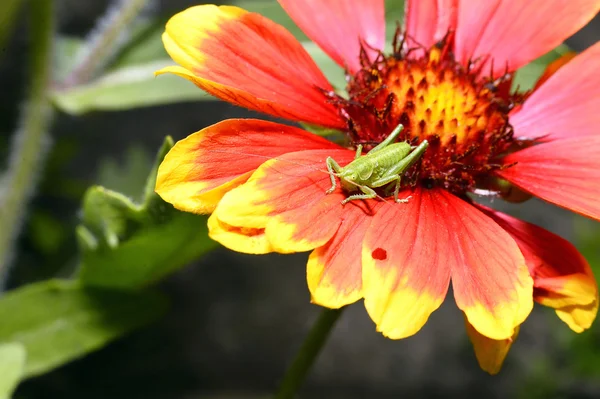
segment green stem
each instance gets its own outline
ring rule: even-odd
[[[2,186],[3,190],[0,197],[0,286],[6,274],[6,270],[11,259],[13,241],[19,233],[23,218],[31,195],[34,189],[40,167],[44,161],[49,139],[48,130],[52,114],[52,109],[47,95],[51,80],[51,70],[52,46],[54,38],[54,17],[53,0],[34,0],[29,3],[30,21],[30,39],[31,59],[28,97],[18,130],[13,134],[7,172],[3,179]]]
[[[99,21],[91,36],[83,46],[81,55],[77,63],[73,68],[64,82],[63,87],[73,87],[87,82],[97,73],[119,48],[119,36],[123,34],[124,30],[130,27],[133,20],[137,17],[144,7],[148,0],[119,0],[119,4],[111,7]]]
[[[4,49],[6,43],[9,39],[15,23],[17,18],[18,12],[22,2],[22,0],[2,0],[2,4],[0,6],[0,49]]]
[[[285,375],[278,391],[273,399],[289,399],[293,398],[295,393],[301,385],[325,343],[333,327],[344,309],[331,309],[323,308],[322,312],[303,343],[292,364],[287,371]]]

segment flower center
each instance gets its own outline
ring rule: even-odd
[[[420,48],[406,49],[405,43],[394,45],[395,51],[389,56],[380,55],[374,62],[363,61],[363,69],[350,78],[348,86],[349,99],[337,98],[335,102],[348,123],[350,140],[355,145],[362,144],[370,148],[383,140],[400,123],[405,128],[398,140],[406,140],[415,145],[426,139],[429,143],[429,147],[421,159],[406,175],[404,181],[409,185],[421,184],[428,187],[443,187],[458,194],[463,194],[476,188],[493,170],[501,167],[498,161],[499,156],[506,153],[513,143],[513,133],[508,116],[509,111],[523,100],[523,96],[509,94],[512,78],[508,74],[496,80],[483,77],[475,62],[465,67],[454,61],[448,38],[426,51]]]

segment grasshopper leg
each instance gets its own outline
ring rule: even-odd
[[[363,145],[361,144],[359,144],[356,149],[355,160],[361,157],[362,153]]]
[[[395,140],[404,129],[403,125],[399,124],[389,135],[387,138],[382,141],[382,142],[372,149],[369,153],[373,153],[381,150],[394,142]]]
[[[371,188],[367,186],[359,186],[360,190],[364,193],[362,194],[357,194],[351,195],[346,198],[340,203],[344,205],[349,202],[355,200],[367,199],[371,199],[376,198],[377,195],[375,191]]]
[[[385,185],[390,183],[395,182],[393,194],[395,203],[407,203],[411,196],[404,199],[400,199],[398,198],[401,181],[401,175],[392,175],[380,179],[372,183],[372,187],[381,187]]]
[[[326,161],[326,165],[329,173],[332,186],[326,191],[326,194],[331,194],[336,188],[336,184],[335,173],[340,173],[341,169],[342,169],[332,157],[328,157]]]

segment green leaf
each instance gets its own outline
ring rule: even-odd
[[[258,13],[276,22],[284,27],[292,33],[299,41],[306,41],[307,37],[296,25],[279,4],[276,0],[230,0],[226,2],[249,11]]]
[[[172,138],[167,138],[158,154],[153,168],[145,185],[142,202],[138,204],[119,193],[100,187],[93,187],[85,194],[83,209],[83,223],[76,228],[82,252],[82,265],[79,277],[84,284],[89,285],[127,289],[140,287],[154,282],[194,260],[216,246],[215,242],[209,239],[205,217],[178,211],[155,194],[156,174],[160,163],[173,144]]]
[[[518,70],[515,75],[513,83],[513,88],[519,87],[519,91],[525,91],[533,88],[539,78],[543,73],[548,65],[559,58],[563,55],[571,51],[567,45],[563,44],[553,50],[531,62]]]
[[[69,114],[78,115],[91,111],[113,111],[130,109],[138,107],[160,105],[172,103],[215,99],[189,81],[178,76],[166,74],[155,78],[154,72],[166,66],[175,64],[170,60],[165,59],[144,64],[119,68],[85,85],[64,89],[58,89],[53,92],[51,97],[56,107]]]
[[[306,42],[302,42],[303,46],[319,67],[329,81],[337,91],[341,91],[345,89],[346,83],[344,70],[337,64],[313,42],[307,41]]]
[[[0,343],[18,343],[23,345],[27,354],[24,376],[29,377],[41,374],[92,351],[125,334],[160,317],[166,309],[166,302],[164,297],[154,292],[127,292],[94,288],[84,288],[76,282],[61,280],[50,280],[33,284],[9,292],[0,299]]]
[[[0,399],[9,399],[14,391],[23,375],[26,361],[26,351],[24,346],[21,343],[14,342],[0,345]]]
[[[58,36],[55,42],[54,47],[53,67],[55,75],[55,81],[60,82],[66,78],[74,66],[74,60],[77,59],[78,54],[84,41],[76,37],[64,36]]]
[[[131,34],[128,42],[122,49],[115,59],[108,67],[109,70],[117,69],[128,66],[133,66],[143,64],[157,60],[166,59],[169,57],[163,45],[161,37],[164,31],[167,18],[159,18],[159,19],[139,24]]]
[[[135,144],[126,151],[123,164],[117,163],[113,157],[103,158],[98,167],[97,178],[98,184],[110,189],[124,194],[136,200],[142,200],[141,195],[143,191],[148,172],[152,165],[153,160],[148,151],[139,144]]]

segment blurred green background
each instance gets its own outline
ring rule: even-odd
[[[0,305],[0,339],[13,335],[14,325],[3,326],[8,319],[40,334],[32,350],[47,362],[27,367],[29,378],[18,386],[14,398],[139,398],[174,399],[263,397],[274,389],[319,311],[310,303],[305,277],[306,254],[251,256],[233,253],[206,240],[205,218],[175,212],[151,194],[152,170],[156,155],[168,134],[176,140],[226,118],[260,116],[221,102],[210,101],[190,83],[176,77],[152,77],[152,72],[169,61],[159,37],[167,17],[197,2],[186,0],[152,1],[127,28],[118,50],[96,71],[83,70],[85,84],[56,91],[53,99],[56,113],[46,162],[16,245],[13,263],[5,283],[7,291],[52,278],[68,278],[83,264],[84,291],[61,280],[36,287]],[[488,397],[493,398],[600,398],[600,326],[579,335],[572,332],[548,309],[537,306],[523,327],[500,375],[491,378],[479,369],[463,327],[463,318],[450,299],[416,336],[400,341],[391,341],[378,334],[360,302],[345,312],[300,394],[302,398]],[[28,85],[28,52],[32,45],[25,4],[14,16],[14,29],[2,46],[0,56],[0,160],[8,159],[10,134],[17,129]],[[509,205],[497,200],[491,206],[542,226],[570,240],[584,253],[597,275],[600,267],[600,229],[597,223],[534,199],[524,204]],[[58,44],[53,51],[58,80],[69,75],[69,66],[77,62],[77,49],[100,16],[116,5],[104,0],[56,0]],[[599,17],[566,43],[579,52],[600,38]],[[233,2],[263,12],[289,27],[291,22],[272,0],[248,0]],[[333,82],[341,85],[344,77],[311,43],[307,45]],[[530,85],[556,53],[528,67],[519,77],[522,86]],[[34,329],[25,318],[14,314],[17,308],[39,313],[49,322]],[[402,1],[388,1],[389,27],[402,18]],[[72,351],[74,357],[108,344],[102,349],[63,365],[63,354]],[[97,209],[114,216],[108,226],[98,219]],[[18,365],[19,349],[0,347],[0,355],[13,352]],[[100,188],[87,191],[94,184],[122,194],[125,198]],[[162,236],[170,236],[169,244],[160,245]],[[96,337],[92,340],[80,339],[83,333]]]

